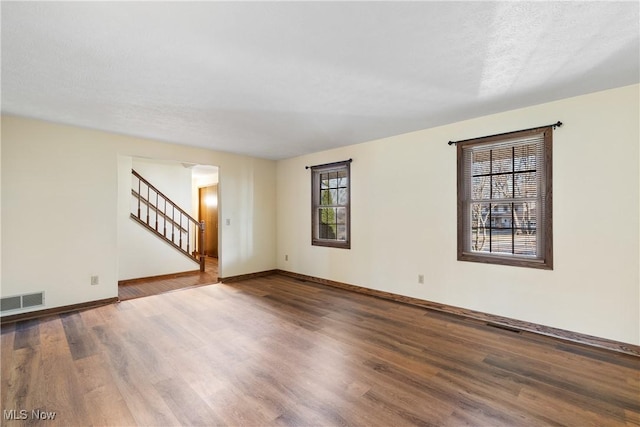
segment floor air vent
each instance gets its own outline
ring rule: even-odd
[[[495,328],[500,329],[511,332],[515,333],[519,333],[522,331],[518,329],[510,327],[505,325],[489,322],[485,325]]]
[[[40,306],[44,305],[44,292],[39,292],[37,293],[20,295],[16,296],[6,297],[0,299],[0,312],[4,312],[14,310],[27,308]]]

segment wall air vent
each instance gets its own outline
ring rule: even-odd
[[[0,299],[0,312],[4,313],[4,312],[21,309],[40,306],[44,305],[44,292],[40,292],[36,293],[14,296],[6,297]]]

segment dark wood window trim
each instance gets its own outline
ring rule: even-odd
[[[312,245],[346,249],[350,249],[351,245],[350,233],[351,229],[350,216],[351,181],[350,172],[350,160],[346,161],[311,167],[312,198]],[[336,174],[341,176],[339,183],[332,180],[329,186],[320,179],[328,175]],[[323,223],[321,211],[333,216],[328,223],[326,217]],[[335,200],[323,196],[333,195],[342,193],[342,197]],[[329,233],[336,237],[328,237]]]
[[[458,236],[457,247],[457,260],[495,264],[553,270],[552,206],[552,139],[553,127],[549,126],[469,140],[457,143],[457,232]],[[470,160],[470,153],[473,148],[482,147],[487,149],[492,146],[501,147],[517,146],[520,142],[537,136],[542,135],[541,141],[543,145],[535,167],[542,168],[537,185],[538,203],[542,208],[537,216],[536,233],[537,250],[535,255],[529,256],[475,251],[471,249],[472,222],[471,203],[472,205],[471,188],[472,184]],[[489,206],[488,213],[492,212],[493,206],[498,204],[499,199],[494,199],[492,194],[487,202]],[[513,219],[511,223],[512,236],[515,236],[516,230]],[[492,176],[500,174],[491,172],[485,175]],[[489,228],[491,233],[492,222],[489,218]],[[514,206],[512,202],[512,216]]]

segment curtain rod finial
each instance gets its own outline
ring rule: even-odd
[[[560,121],[559,121],[553,125],[551,126],[555,129],[556,127],[560,127],[564,124]]]
[[[448,144],[450,146],[456,144],[456,142],[454,141],[449,141]]]

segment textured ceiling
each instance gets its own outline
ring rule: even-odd
[[[2,2],[2,112],[183,144],[274,159],[279,159],[417,130],[493,113],[639,82],[639,2],[229,2]]]

